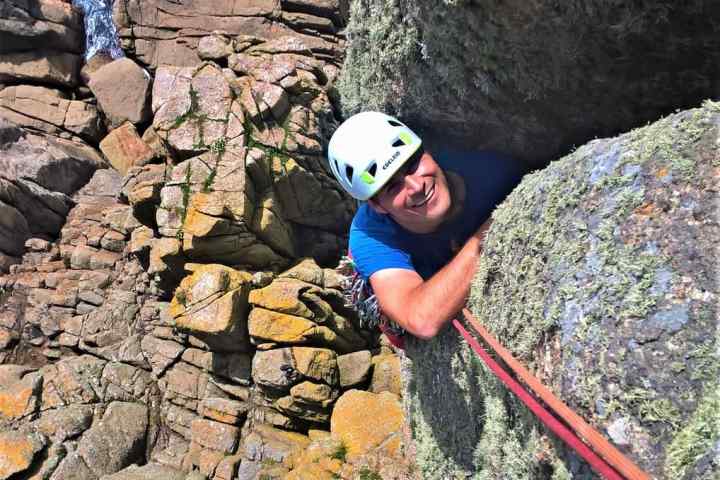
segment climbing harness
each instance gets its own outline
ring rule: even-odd
[[[552,431],[588,462],[592,468],[604,478],[610,480],[651,480],[650,476],[639,468],[612,445],[605,438],[560,400],[533,375],[520,364],[472,315],[467,309],[463,309],[463,316],[482,339],[503,361],[545,404],[547,408],[539,402],[492,357],[464,327],[459,320],[453,319],[452,324],[493,373]],[[559,416],[568,426],[557,419],[555,415]],[[593,449],[589,448],[582,440],[583,438]]]
[[[357,270],[350,251],[347,256],[342,258],[338,267],[339,271],[344,274],[347,279],[344,286],[344,296],[346,304],[354,309],[358,314],[359,323],[361,328],[369,330],[379,329],[396,348],[404,349],[404,336],[406,332],[402,327],[388,319],[380,310],[377,298],[368,282],[364,280]]]

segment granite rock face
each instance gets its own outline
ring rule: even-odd
[[[94,149],[80,140],[74,141],[34,133],[4,119],[0,118],[0,169],[3,173],[0,179],[0,207],[3,211],[0,229],[0,255],[17,258],[25,250],[25,241],[34,236],[52,238],[58,234],[73,203],[70,196],[88,180],[96,169],[106,166],[104,160]]]
[[[717,63],[720,59],[720,46],[716,26],[720,18],[720,7],[703,0],[679,3],[670,0],[648,3],[618,4],[601,0],[586,2],[533,2],[457,1],[355,0],[352,5],[347,32],[349,41],[340,84],[345,113],[374,109],[399,113],[426,132],[425,138],[506,152],[537,168],[594,138],[615,135],[680,109],[694,107],[704,99],[719,95]]]
[[[89,142],[97,141],[101,135],[102,129],[99,115],[95,105],[82,101],[68,99],[67,95],[58,90],[38,86],[18,85],[0,90],[0,116],[24,127],[34,130],[58,136],[77,136]]]
[[[717,453],[719,394],[717,246],[720,239],[718,208],[720,105],[709,101],[700,108],[685,111],[615,138],[593,141],[524,180],[495,212],[469,302],[473,313],[557,395],[653,477],[667,479],[714,479],[720,470]],[[596,478],[587,465],[559,444],[489,372],[454,330],[448,328],[433,342],[408,341],[407,402],[417,444],[418,462],[426,478],[449,478],[461,472],[487,477],[520,478]],[[438,371],[447,373],[439,383],[435,375]]]
[[[347,3],[342,0],[335,0],[319,2],[286,2],[280,3],[270,0],[239,1],[235,0],[205,0],[195,1],[191,4],[182,4],[166,0],[121,0],[114,3],[114,19],[118,29],[124,50],[133,52],[136,58],[152,68],[162,65],[189,66],[198,65],[201,55],[205,56],[205,45],[199,46],[201,39],[215,32],[237,38],[239,48],[266,43],[278,53],[294,50],[304,51],[326,60],[335,60],[342,52],[342,43],[334,33],[335,29],[341,27],[347,16]],[[279,39],[281,46],[271,43]]]
[[[24,81],[48,83],[57,86],[72,87],[77,85],[84,39],[81,13],[69,3],[59,0],[43,0],[30,2],[19,0],[8,0],[0,6],[0,82],[13,82]]]
[[[114,61],[107,55],[94,55],[82,68],[80,88],[62,67],[33,77],[18,71],[0,91],[1,136],[8,164],[0,177],[0,267],[9,272],[0,277],[0,445],[14,455],[7,475],[82,480],[156,478],[233,480],[243,478],[330,478],[337,473],[352,478],[363,472],[395,472],[386,478],[406,479],[410,464],[373,446],[373,457],[345,458],[343,442],[328,430],[335,403],[348,388],[369,388],[374,366],[393,352],[378,343],[378,335],[360,331],[355,313],[346,307],[342,292],[344,277],[333,269],[342,251],[355,204],[331,178],[322,151],[339,118],[334,88],[343,40],[336,34],[347,11],[342,2],[134,2],[116,1],[115,20],[131,26],[121,31],[129,58]],[[30,55],[22,69],[58,65],[53,55],[80,56],[63,50]],[[349,429],[366,418],[350,414],[343,425]],[[272,325],[273,318],[286,316],[287,332]],[[402,413],[392,409],[384,418],[402,423]],[[46,11],[55,0],[45,0],[38,5]],[[338,354],[346,354],[341,372]]]

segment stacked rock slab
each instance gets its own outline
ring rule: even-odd
[[[0,52],[2,56],[0,60],[0,83],[13,82],[43,83],[56,86],[73,87],[78,83],[82,49],[84,40],[81,14],[67,2],[56,0],[48,0],[40,2],[28,2],[20,0],[9,0],[0,5]]]
[[[471,311],[557,395],[655,479],[717,479],[720,426],[718,422],[719,391],[717,248],[720,235],[717,212],[718,205],[720,104],[708,101],[703,107],[679,113],[616,138],[593,141],[524,180],[495,213],[471,295]],[[458,474],[511,478],[596,478],[587,465],[547,433],[530,412],[499,383],[455,332],[448,328],[434,343],[408,341],[408,406],[417,446],[418,462],[426,478],[450,478]],[[446,372],[440,382],[436,372]]]
[[[225,32],[229,37],[240,37],[249,44],[267,42],[267,53],[297,52],[302,54],[311,53],[316,57],[335,62],[342,52],[342,44],[335,32],[341,28],[347,15],[347,6],[345,0],[332,0],[319,2],[295,1],[279,3],[271,0],[259,0],[248,2],[233,0],[200,0],[187,5],[165,0],[122,0],[114,2],[114,17],[124,49],[145,64],[153,68],[161,65],[196,66],[200,59],[198,45],[203,38],[215,31]]]
[[[82,16],[68,2],[53,0],[33,2],[11,0],[0,4],[0,168],[2,175],[0,184],[0,272],[6,272],[9,266],[20,261],[25,242],[32,237],[50,241],[57,236],[72,205],[70,196],[89,180],[95,170],[105,165],[104,159],[89,145],[101,137],[103,128],[98,110],[92,101],[80,97],[75,89],[78,85],[83,43]]]

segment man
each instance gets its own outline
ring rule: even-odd
[[[371,285],[383,314],[418,338],[430,339],[464,306],[481,251],[491,212],[520,181],[524,170],[508,158],[486,152],[471,154],[447,152],[430,152],[423,147],[421,138],[396,119],[378,112],[363,112],[351,117],[338,128],[331,139],[328,150],[330,167],[339,182],[354,198],[366,202],[359,207],[350,229],[350,249],[357,271]]]

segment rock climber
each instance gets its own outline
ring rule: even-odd
[[[487,151],[471,153],[427,148],[418,135],[394,117],[378,112],[361,112],[347,119],[333,134],[328,147],[329,165],[335,177],[348,193],[361,202],[350,228],[349,249],[355,269],[367,294],[359,299],[376,302],[374,312],[382,311],[381,329],[394,336],[406,331],[421,339],[431,339],[464,306],[482,249],[484,237],[491,223],[490,214],[519,182],[525,170],[520,164],[505,156]]]

